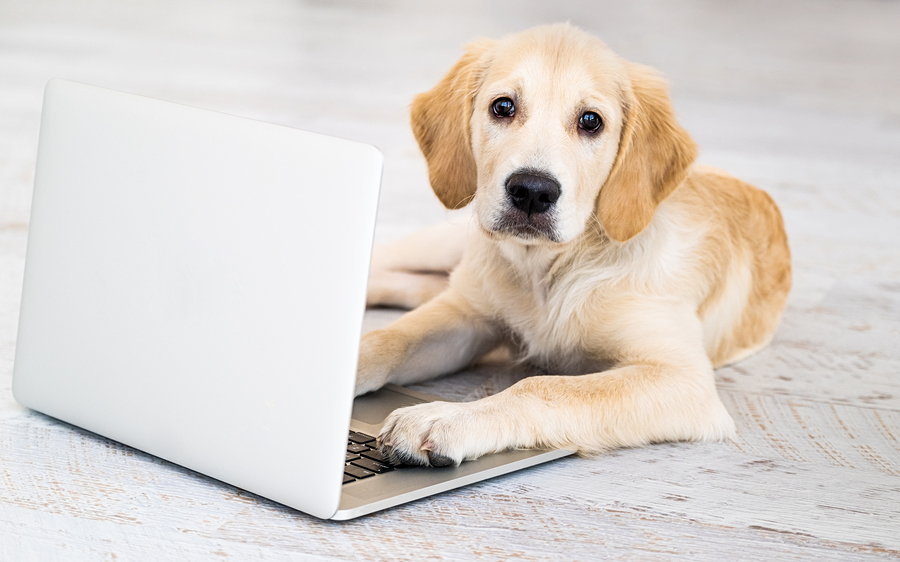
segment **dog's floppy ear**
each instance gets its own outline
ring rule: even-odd
[[[684,180],[697,153],[697,146],[686,131],[677,123],[668,93],[666,82],[651,68],[631,63],[627,69],[631,85],[624,88],[624,120],[617,157],[606,183],[601,188],[597,204],[597,217],[609,237],[620,242],[627,241],[642,231],[650,222],[659,204]]]
[[[458,209],[468,204],[476,192],[477,171],[471,144],[470,120],[472,113],[472,103],[485,70],[487,54],[493,45],[493,41],[483,41],[467,45],[465,53],[440,82],[431,90],[415,97],[411,107],[411,124],[414,135],[427,161],[430,181],[433,190],[444,206],[450,209]]]

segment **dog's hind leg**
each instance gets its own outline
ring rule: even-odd
[[[427,228],[390,244],[374,246],[367,296],[367,306],[392,306],[411,309],[418,307],[446,289],[450,273],[461,260],[467,237],[468,221],[461,221],[458,225],[447,222]]]
[[[367,307],[373,307],[378,306],[414,309],[427,302],[447,288],[449,275],[441,273],[418,273],[374,268],[370,271],[367,295]]]

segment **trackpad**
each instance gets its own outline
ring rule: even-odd
[[[357,397],[354,401],[352,412],[352,418],[361,422],[372,425],[379,425],[393,411],[398,408],[426,402],[411,396],[387,389],[382,389],[376,392]]]

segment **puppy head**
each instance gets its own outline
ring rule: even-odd
[[[468,45],[466,52],[436,87],[414,99],[411,113],[412,129],[428,163],[431,184],[437,196],[447,208],[459,208],[473,202],[479,225],[494,236],[529,244],[557,244],[574,240],[597,220],[609,238],[624,242],[642,231],[650,222],[657,206],[685,177],[697,153],[694,143],[676,121],[664,82],[652,69],[623,61],[598,40],[568,25],[556,25],[531,29],[498,42],[485,41]]]

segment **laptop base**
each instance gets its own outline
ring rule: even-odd
[[[348,520],[364,515],[540,464],[573,454],[571,450],[533,450],[515,450],[487,455],[476,460],[464,462],[460,466],[439,468],[409,467],[343,485],[338,512],[330,519],[337,520]],[[351,430],[377,436],[384,419],[394,410],[400,407],[441,400],[439,397],[431,396],[393,385],[389,385],[379,391],[357,398],[354,403]]]

